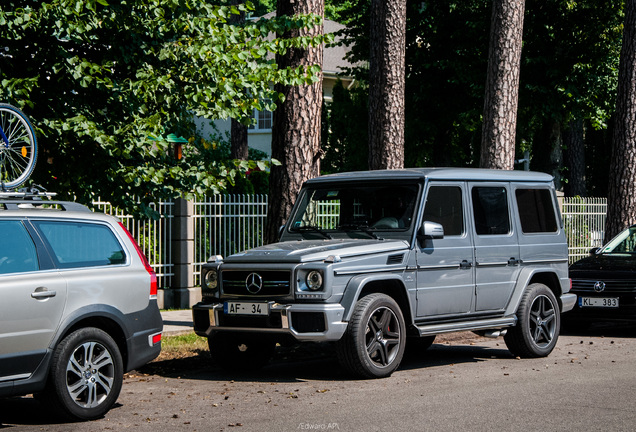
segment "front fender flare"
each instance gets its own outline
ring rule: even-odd
[[[345,289],[341,303],[345,310],[343,318],[343,321],[349,321],[353,312],[353,308],[359,298],[361,293],[365,286],[372,282],[389,280],[398,282],[403,288],[406,295],[406,289],[403,278],[400,275],[392,273],[377,273],[373,274],[366,274],[355,276],[349,280]]]

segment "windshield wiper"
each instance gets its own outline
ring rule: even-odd
[[[315,232],[321,235],[327,239],[334,239],[328,233],[319,228],[315,226],[307,225],[303,226],[297,227],[291,229],[291,231],[294,231],[302,233],[305,232]]]
[[[372,231],[368,225],[345,224],[338,226],[338,229],[341,229],[345,231],[360,231],[368,235],[373,238],[378,240],[382,240],[376,233]]]

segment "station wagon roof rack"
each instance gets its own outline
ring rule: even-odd
[[[39,187],[35,186],[30,188],[23,188],[16,191],[0,191],[0,206],[4,206],[5,210],[18,210],[32,208],[39,208],[43,206],[58,208],[65,211],[91,211],[88,207],[78,203],[66,201],[51,200],[51,198],[57,195],[55,192],[48,192]]]

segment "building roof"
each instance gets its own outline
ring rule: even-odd
[[[349,68],[354,65],[344,58],[349,50],[347,46],[336,44],[344,39],[342,36],[336,35],[333,43],[324,48],[323,61],[322,69],[324,74],[333,75],[338,75],[343,74],[345,68]],[[326,19],[323,21],[325,34],[331,34],[343,30],[346,26],[335,21]],[[264,15],[261,18],[269,19],[274,18],[276,15],[275,11]]]

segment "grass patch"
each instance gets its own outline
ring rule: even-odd
[[[203,351],[208,352],[208,346],[207,339],[197,335],[193,332],[171,336],[162,336],[162,348],[161,353],[157,360],[164,360],[172,358],[180,358],[192,356],[200,354]]]

